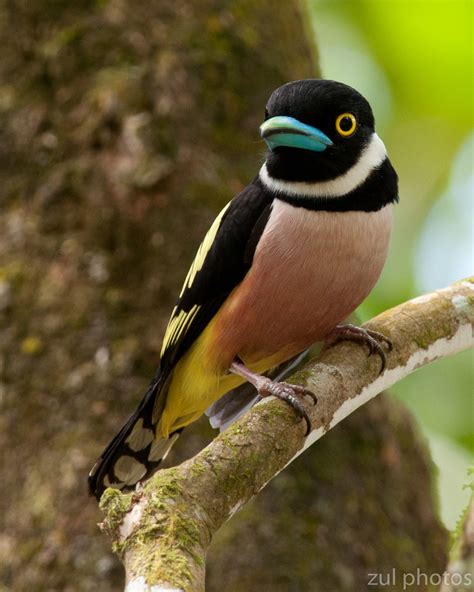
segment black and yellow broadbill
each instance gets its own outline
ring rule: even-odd
[[[98,460],[89,476],[90,492],[99,497],[107,486],[129,491],[155,471],[183,429],[207,411],[213,426],[224,428],[261,397],[272,395],[287,401],[311,429],[304,403],[304,396],[315,397],[309,390],[280,381],[302,353],[316,341],[342,338],[363,341],[384,360],[383,343],[390,345],[384,336],[349,325],[339,325],[366,297],[378,279],[386,258],[390,234],[392,204],[398,200],[397,177],[375,128],[371,106],[357,91],[339,82],[313,79],[288,83],[274,91],[268,102],[260,134],[270,149],[256,178],[221,211],[204,238],[189,271],[165,332],[159,367],[140,405]]]

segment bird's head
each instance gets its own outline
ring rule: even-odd
[[[265,166],[265,173],[271,179],[292,182],[315,183],[326,182],[349,176],[356,166],[360,169],[359,176],[365,171],[366,176],[374,168],[380,165],[386,157],[385,147],[379,137],[375,134],[374,117],[369,103],[359,92],[344,84],[330,80],[309,79],[287,83],[273,92],[266,106],[265,119],[260,128],[261,135],[269,149]]]

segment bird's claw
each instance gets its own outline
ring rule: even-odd
[[[303,386],[291,384],[284,382],[276,382],[269,379],[267,380],[258,391],[261,397],[274,396],[288,403],[296,412],[300,418],[305,420],[307,427],[305,437],[311,432],[312,424],[308,414],[302,402],[296,396],[307,396],[312,399],[314,406],[317,402],[317,397],[313,392]]]
[[[330,335],[327,341],[330,345],[342,340],[348,340],[367,345],[369,349],[369,355],[378,354],[381,359],[381,368],[379,374],[383,373],[386,367],[386,354],[381,344],[384,344],[389,352],[393,350],[393,345],[390,339],[381,333],[370,329],[355,326],[348,324],[343,325],[338,325]]]
[[[313,406],[317,404],[318,400],[317,396],[309,389],[300,385],[284,383],[281,383],[290,387],[296,394],[307,397],[311,398],[313,402]]]
[[[383,334],[379,332],[369,329],[363,329],[369,336],[376,340],[377,343],[382,342],[386,346],[388,351],[391,352],[393,349],[393,344],[391,340]]]

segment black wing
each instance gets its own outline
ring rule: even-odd
[[[179,297],[168,324],[161,353],[161,371],[170,371],[208,324],[231,292],[242,280],[250,268],[256,247],[270,215],[272,197],[255,184],[250,184],[223,209],[207,233],[190,268]]]
[[[91,471],[89,477],[89,492],[99,498],[106,487],[111,486],[126,490],[133,488],[138,481],[148,478],[156,469],[182,430],[170,434],[168,438],[156,438],[155,427],[164,407],[171,370],[204,329],[233,289],[244,277],[251,265],[257,244],[270,215],[272,198],[255,184],[251,184],[230,202],[218,216],[205,237],[191,266],[167,327],[163,344],[160,366],[138,408],[103,452]]]

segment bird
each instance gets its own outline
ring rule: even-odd
[[[165,332],[157,370],[141,403],[99,458],[88,476],[89,492],[99,499],[107,486],[129,492],[155,472],[184,428],[207,412],[214,427],[225,427],[258,399],[272,395],[287,402],[306,423],[306,434],[311,426],[304,402],[307,396],[317,401],[311,390],[281,380],[313,343],[352,340],[369,345],[369,354],[378,353],[385,368],[385,349],[390,349],[391,341],[381,333],[343,323],[367,296],[379,278],[387,256],[392,224],[392,208],[398,200],[398,179],[383,142],[377,134],[371,105],[357,90],[341,82],[324,79],[304,79],[286,83],[271,94],[259,132],[267,147],[264,161],[254,179],[222,209],[207,232],[188,271]]]

